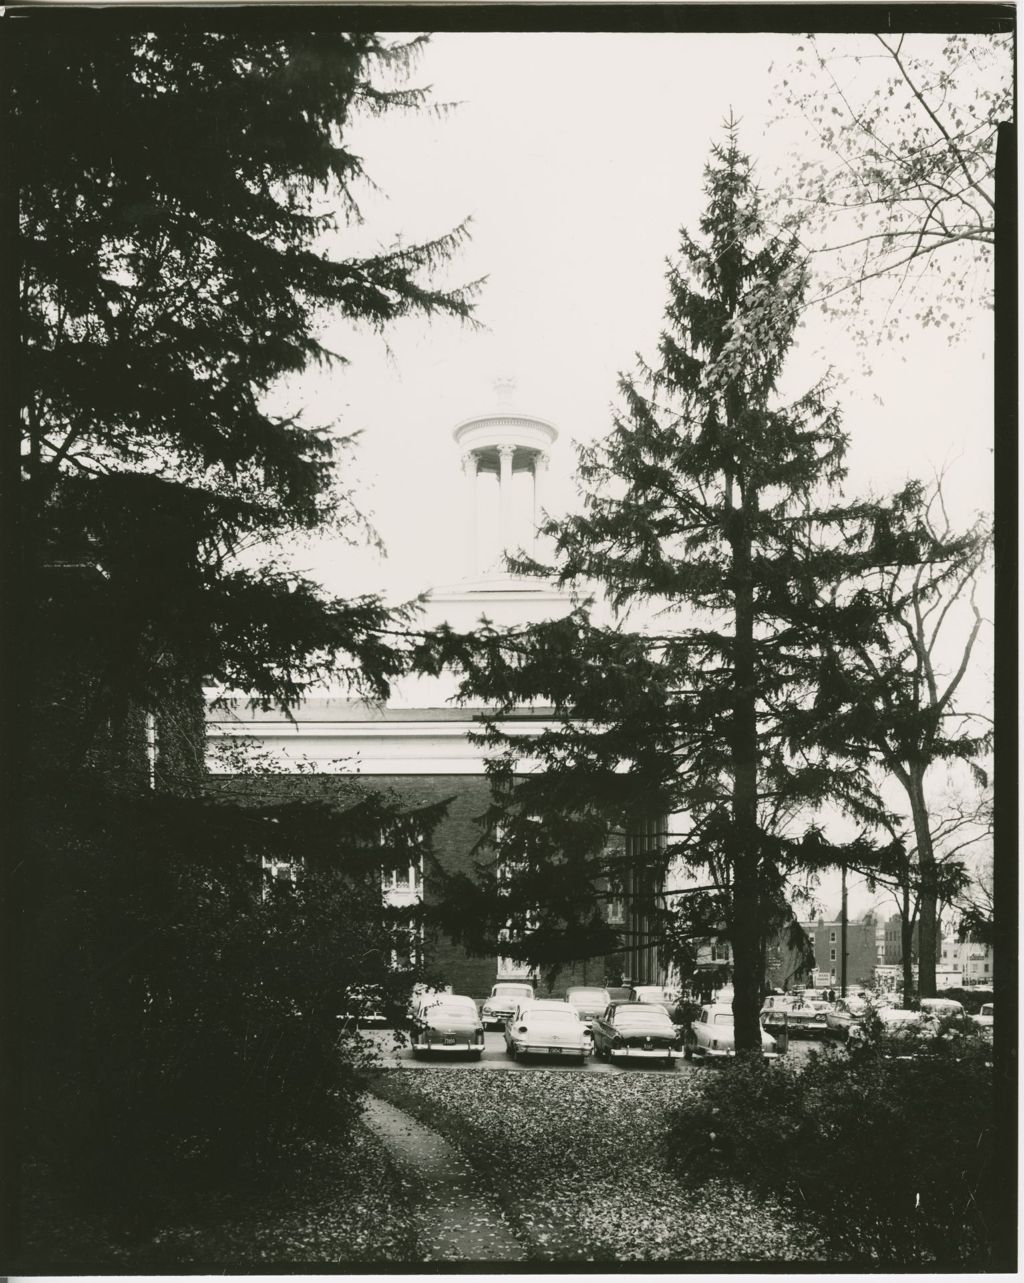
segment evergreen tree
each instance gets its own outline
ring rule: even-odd
[[[344,255],[344,228],[360,219],[356,198],[365,174],[346,137],[353,114],[418,107],[424,95],[376,83],[408,68],[422,39],[392,43],[372,33],[323,32],[265,37],[189,27],[147,34],[119,27],[27,23],[12,59],[12,144],[21,223],[22,540],[30,590],[44,562],[98,549],[108,577],[95,621],[108,662],[76,743],[86,744],[116,693],[150,706],[174,688],[206,678],[292,704],[306,684],[336,674],[382,694],[397,661],[377,637],[390,618],[376,600],[329,600],[316,585],[271,563],[256,569],[233,560],[239,548],[329,524],[356,532],[358,522],[339,471],[345,447],[325,426],[268,412],[266,395],[283,378],[315,362],[344,365],[317,337],[325,313],[377,328],[409,315],[469,316],[467,292],[431,288],[425,278],[452,255],[466,230],[361,257]]]
[[[344,453],[328,427],[270,413],[266,396],[281,379],[317,361],[344,365],[316,336],[324,314],[379,328],[402,316],[470,316],[468,292],[432,287],[432,273],[452,256],[465,231],[360,257],[343,252],[363,166],[346,141],[353,113],[419,107],[424,96],[377,83],[408,66],[422,40],[392,42],[370,33],[248,35],[188,27],[151,33],[98,23],[86,28],[57,19],[8,32],[13,163],[21,221],[20,313],[22,633],[18,689],[29,746],[16,879],[24,1036],[26,1149],[81,1196],[151,1218],[171,1181],[172,1197],[190,1187],[198,1170],[266,1162],[299,1135],[354,1117],[359,1048],[338,1042],[337,1016],[349,984],[410,985],[387,965],[405,925],[382,921],[381,866],[409,866],[412,826],[420,853],[436,816],[337,782],[314,802],[245,771],[228,798],[206,799],[203,683],[243,691],[258,703],[292,706],[310,684],[332,679],[380,696],[404,663],[386,635],[402,619],[376,598],[337,599],[276,561],[239,558],[242,549],[326,525],[362,537],[341,470]],[[302,863],[293,895],[263,886],[262,858]]]
[[[595,586],[619,615],[607,626],[584,604],[569,616],[506,635],[488,627],[467,638],[443,631],[424,648],[436,661],[461,665],[464,695],[490,701],[495,709],[483,739],[496,751],[491,767],[499,863],[483,864],[476,891],[477,920],[460,931],[472,944],[503,918],[519,922],[521,955],[548,964],[610,949],[618,937],[601,912],[611,881],[627,882],[642,909],[632,943],[642,945],[657,937],[664,872],[674,859],[698,874],[695,885],[667,889],[695,936],[721,930],[733,947],[737,1048],[758,1052],[765,949],[788,916],[779,912],[793,878],[847,858],[866,863],[873,855],[867,831],[885,815],[862,765],[822,752],[805,710],[821,698],[823,636],[838,644],[879,636],[876,616],[855,582],[866,567],[917,556],[917,541],[901,515],[913,503],[914,487],[887,506],[869,502],[842,504],[830,492],[842,480],[845,439],[825,381],[787,404],[778,393],[783,364],[795,331],[808,276],[796,240],[767,233],[749,165],[730,124],[706,171],[707,203],[698,238],[682,233],[680,263],[668,269],[669,298],[657,364],[620,381],[623,405],[606,440],[581,452],[585,512],[552,525],[560,582]],[[813,813],[826,804],[843,808],[860,822],[863,834],[844,846],[828,841]],[[508,720],[523,704],[551,703],[556,726],[526,740]],[[682,816],[681,828],[638,840],[641,819]],[[623,613],[638,605],[660,626],[630,629]],[[826,609],[819,598],[825,586],[854,584]]]

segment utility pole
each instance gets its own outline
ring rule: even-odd
[[[847,870],[844,862],[841,867],[841,969],[840,973],[841,985],[841,997],[845,999],[847,995]]]

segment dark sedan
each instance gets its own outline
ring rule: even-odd
[[[419,1005],[413,1019],[411,1036],[413,1056],[438,1053],[446,1054],[467,1053],[481,1059],[484,1049],[484,1031],[473,999],[466,996],[442,993],[430,996]]]
[[[593,1025],[595,1055],[601,1058],[619,1060],[648,1059],[670,1064],[683,1055],[683,1038],[663,1009],[648,1003],[628,1003],[616,1005],[612,1003]]]

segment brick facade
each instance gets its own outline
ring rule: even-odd
[[[433,855],[445,871],[472,874],[475,859],[473,849],[482,836],[481,818],[489,804],[489,785],[484,775],[358,775],[358,783],[390,792],[412,807],[447,803],[447,811],[434,833]],[[292,799],[336,800],[347,805],[353,776],[321,774],[261,774],[257,776],[222,775],[209,777],[209,792],[239,800],[247,795],[263,804]],[[452,986],[453,991],[479,998],[488,994],[497,977],[497,945],[493,956],[475,957],[436,931],[424,939],[424,963],[427,970]],[[563,969],[550,987],[540,983],[539,993],[561,996],[573,984],[603,984],[606,980],[604,959],[592,959]],[[424,900],[429,906],[434,900],[429,865],[424,871]]]

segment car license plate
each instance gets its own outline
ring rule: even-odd
[[[455,1045],[456,1040],[454,1036],[445,1036],[443,1040],[444,1045],[449,1046]]]
[[[552,1054],[561,1054],[561,1047],[552,1047],[551,1050]]]

